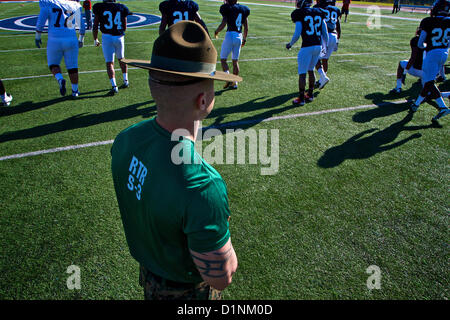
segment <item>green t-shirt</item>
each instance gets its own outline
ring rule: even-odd
[[[141,264],[154,273],[169,280],[188,283],[195,283],[203,281],[190,255],[189,248],[197,252],[207,252],[219,249],[227,242],[230,236],[228,219],[230,215],[226,185],[218,172],[203,160],[195,150],[193,141],[181,136],[180,141],[171,141],[171,134],[159,126],[155,118],[134,125],[121,132],[116,138],[111,150],[112,158],[112,172],[116,194],[126,237],[132,256]],[[181,156],[188,156],[190,163],[176,164],[172,161],[174,150],[182,150]]]

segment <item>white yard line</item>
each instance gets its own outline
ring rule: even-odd
[[[375,55],[385,54],[389,54],[406,53],[410,51],[389,51],[387,52],[373,52],[351,53],[333,54],[332,57],[347,56]],[[242,59],[238,61],[242,62],[250,62],[267,61],[288,60],[297,59],[297,56],[290,57],[280,57],[264,58],[246,59]],[[47,77],[51,77],[53,74],[44,74],[46,75],[23,76],[17,77],[7,78],[1,79],[4,81],[19,80],[39,78]],[[86,74],[102,72],[107,72],[103,69],[101,70],[80,71],[79,74]],[[135,70],[140,68],[128,68],[131,70]],[[116,71],[121,70],[119,69],[115,69]],[[344,60],[337,62],[344,62]],[[221,62],[217,62],[218,65]],[[352,60],[347,60],[348,61],[354,61]]]
[[[315,116],[324,114],[342,112],[379,107],[390,104],[400,104],[406,102],[406,100],[400,100],[398,101],[388,102],[376,105],[376,104],[361,105],[353,107],[341,108],[311,112],[302,113],[271,117],[263,119],[239,120],[233,122],[221,124],[214,126],[207,127],[204,129],[213,128],[234,127],[251,123],[267,122],[279,120],[293,119],[301,117]],[[98,146],[113,144],[114,140],[106,140],[104,141],[99,141],[90,143],[66,146],[23,153],[4,156],[0,157],[0,161],[15,159],[41,155],[50,153],[54,153]]]

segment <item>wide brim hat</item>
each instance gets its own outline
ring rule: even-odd
[[[209,36],[203,27],[198,23],[191,21],[181,21],[174,24],[162,33],[154,42],[152,54],[150,61],[127,59],[121,60],[126,64],[137,67],[150,70],[196,78],[201,78],[233,82],[239,82],[243,80],[239,76],[219,71],[216,71],[217,57],[217,52]]]

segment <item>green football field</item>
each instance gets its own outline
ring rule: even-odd
[[[438,111],[425,102],[413,116],[408,113],[408,98],[417,98],[421,84],[408,75],[403,93],[394,96],[388,93],[394,86],[398,61],[410,58],[409,42],[425,13],[401,12],[395,16],[383,9],[379,20],[369,16],[366,9],[351,7],[347,23],[343,23],[339,50],[332,55],[329,66],[330,83],[322,90],[316,90],[315,101],[297,108],[290,103],[297,94],[297,55],[301,41],[289,51],[284,46],[292,37],[294,26],[290,20],[292,2],[270,2],[245,3],[250,8],[248,41],[242,50],[240,60],[241,75],[244,79],[237,90],[223,90],[221,82],[216,83],[216,107],[202,125],[267,133],[269,142],[278,139],[278,170],[271,175],[261,175],[261,169],[269,167],[258,158],[256,165],[249,162],[249,147],[245,163],[213,164],[227,183],[231,213],[230,230],[239,265],[232,284],[223,292],[226,299],[450,299],[449,254],[449,137],[450,117],[443,118],[437,127],[429,121]],[[110,88],[101,48],[94,47],[91,33],[87,33],[84,47],[79,54],[80,98],[60,97],[57,83],[48,70],[45,48],[37,49],[34,44],[34,33],[0,30],[0,77],[14,98],[10,107],[0,107],[0,299],[143,299],[143,292],[138,283],[138,264],[129,253],[115,196],[110,169],[112,140],[122,129],[156,115],[156,109],[147,85],[147,72],[133,68],[129,70],[130,87],[113,96],[106,95]],[[149,59],[159,29],[157,24],[128,30],[125,38],[127,59]],[[39,14],[39,8],[36,3],[0,3],[0,19]],[[212,34],[221,21],[219,10],[222,1],[199,0],[200,13]],[[159,15],[158,1],[123,1],[133,12]],[[80,267],[81,289],[68,289],[66,282],[70,275],[67,270],[72,264]],[[379,267],[379,288],[369,289],[371,273],[366,272],[370,266]],[[214,42],[219,53],[225,31]],[[439,84],[442,91],[450,91],[450,81]],[[122,75],[117,71],[117,82],[122,85]],[[205,148],[213,141],[202,141]],[[44,48],[48,37],[43,35]]]

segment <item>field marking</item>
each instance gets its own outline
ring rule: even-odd
[[[99,146],[103,145],[112,144],[114,140],[109,140],[105,141],[100,141],[91,143],[61,147],[43,150],[12,155],[0,157],[0,161],[8,160],[11,159],[15,159],[33,156],[45,154],[49,153],[53,153],[78,149],[91,147],[95,146]]]
[[[257,119],[247,120],[239,120],[232,122],[216,125],[212,125],[204,128],[204,130],[212,128],[218,128],[234,127],[239,125],[243,125],[280,120],[293,119],[303,117],[313,116],[325,114],[349,111],[379,107],[390,104],[401,104],[408,101],[403,99],[398,101],[387,102],[379,104],[372,104],[343,108],[339,108],[312,112],[308,112],[288,115]],[[79,149],[92,147],[112,144],[115,140],[106,140],[104,141],[99,141],[90,143],[66,146],[23,153],[4,156],[0,157],[0,161],[15,159],[17,159],[34,156],[65,151],[69,151]]]
[[[406,53],[410,51],[390,51],[386,52],[371,52],[353,53],[349,53],[335,54],[331,57],[348,56],[372,55],[387,54]],[[265,58],[243,59],[239,60],[239,62],[251,62],[266,61],[289,60],[297,59],[297,56],[293,56],[291,57],[279,57]],[[3,81],[19,80],[30,79],[40,78],[47,77],[52,77],[52,74],[47,74],[43,75],[25,76],[10,78],[5,78],[1,80]],[[101,70],[79,71],[79,74],[86,74],[102,72],[107,72],[103,69]],[[136,70],[140,68],[134,67],[129,67],[129,70]],[[121,70],[118,67],[116,70],[117,71]],[[217,64],[221,64],[218,61]],[[66,74],[68,73],[63,73]]]
[[[30,48],[14,49],[0,50],[0,53],[15,52],[29,51],[42,50],[46,50],[45,46],[41,48]],[[137,42],[133,42],[125,43],[125,45],[130,44],[150,44],[155,43],[152,41],[141,41]],[[96,47],[93,45],[83,45],[83,47]]]
[[[400,17],[384,15],[379,15],[366,13],[362,13],[354,12],[352,11],[350,15],[357,15],[375,17],[398,20],[412,21],[416,21],[418,22],[422,20],[423,19],[416,18],[412,18]],[[254,3],[243,2],[240,2],[238,3],[243,4],[251,6],[253,5],[258,6],[264,6],[271,7],[286,8],[291,10],[295,10],[293,6],[277,5],[268,4]],[[207,1],[216,2],[222,2],[224,1],[218,0],[209,0]]]

